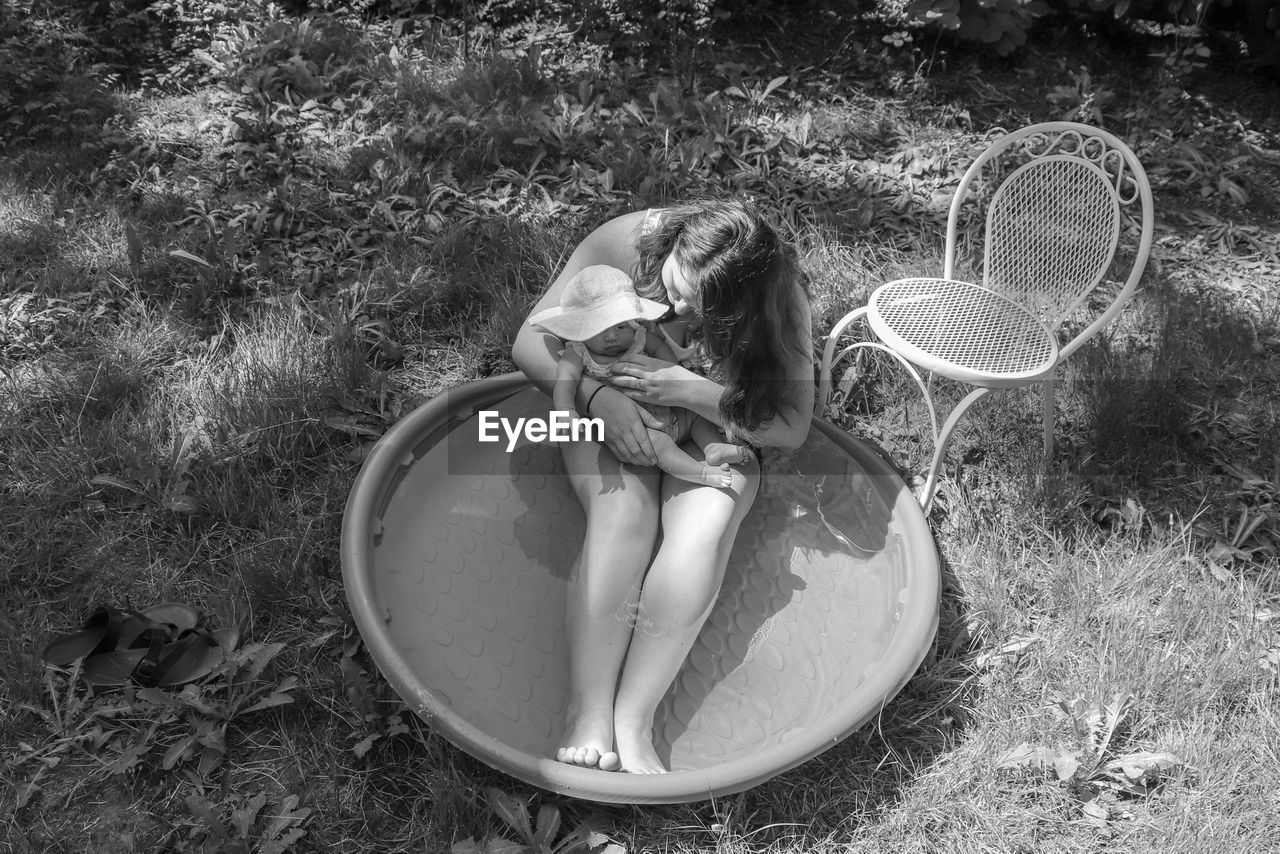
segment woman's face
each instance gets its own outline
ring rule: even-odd
[[[672,253],[666,259],[661,270],[661,280],[666,292],[667,297],[676,315],[686,315],[692,312],[695,304],[697,295],[688,278]]]

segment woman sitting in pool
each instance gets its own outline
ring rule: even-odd
[[[613,382],[585,375],[579,382],[574,409],[605,424],[604,445],[582,441],[562,446],[566,470],[587,517],[586,537],[565,610],[570,682],[565,730],[555,758],[569,764],[637,773],[662,773],[666,770],[652,743],[654,711],[679,671],[715,600],[736,533],[759,488],[760,468],[755,456],[731,466],[732,478],[727,488],[695,484],[658,471],[648,430],[665,426],[641,404],[686,408],[718,425],[733,442],[784,448],[798,448],[807,436],[814,402],[811,326],[808,294],[791,249],[759,212],[740,200],[711,200],[618,216],[595,230],[580,243],[533,310],[534,315],[559,305],[566,284],[588,266],[607,265],[630,271],[640,295],[672,306],[656,326],[680,362],[634,353],[612,363]],[[551,396],[564,341],[525,323],[513,347],[513,360],[535,385]],[[686,451],[700,460],[698,446],[686,443]]]

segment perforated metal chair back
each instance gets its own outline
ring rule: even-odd
[[[948,224],[945,278],[954,278],[961,221],[986,203],[985,232],[982,259],[984,285],[1025,307],[1051,330],[1058,332],[1070,317],[1071,339],[1060,341],[1063,358],[1108,322],[1134,291],[1150,250],[1154,217],[1149,185],[1138,159],[1122,141],[1105,131],[1078,123],[1059,122],[1034,125],[1000,137],[976,160],[962,178],[952,204]],[[1120,289],[1107,288],[1100,292],[1103,283],[1117,283]]]

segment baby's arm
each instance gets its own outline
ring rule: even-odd
[[[575,397],[582,372],[583,364],[579,355],[570,348],[566,348],[560,355],[553,390],[553,404],[555,409],[559,411],[575,411]]]
[[[644,350],[644,354],[678,364],[679,360],[677,355],[668,344],[655,324],[648,324],[647,333]]]

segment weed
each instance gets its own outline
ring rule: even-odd
[[[186,840],[190,844],[200,844],[200,850],[214,850],[228,854],[251,854],[282,854],[289,851],[306,833],[305,825],[312,811],[309,807],[298,809],[298,795],[287,795],[267,813],[262,813],[269,800],[266,794],[259,793],[246,798],[240,795],[231,798],[231,813],[224,818],[217,806],[204,795],[194,794],[187,797],[185,803],[193,818]]]
[[[540,807],[535,822],[530,821],[528,804],[500,789],[490,788],[486,794],[489,810],[517,835],[519,842],[513,842],[501,837],[490,838],[483,846],[474,839],[467,839],[452,845],[451,854],[483,854],[500,851],[512,854],[625,854],[625,848],[611,840],[598,829],[601,823],[598,818],[586,820],[561,836],[561,813],[559,807],[549,804]]]
[[[1082,698],[1058,702],[1058,707],[1069,720],[1077,747],[1059,749],[1023,744],[1005,753],[996,763],[1000,769],[1052,770],[1060,782],[1079,800],[1081,812],[1087,821],[1103,829],[1108,829],[1108,822],[1118,818],[1131,818],[1119,799],[1123,797],[1150,797],[1157,793],[1168,779],[1185,772],[1183,761],[1168,751],[1133,751],[1119,756],[1112,751],[1112,741],[1134,704],[1133,695],[1117,695],[1102,709]]]

